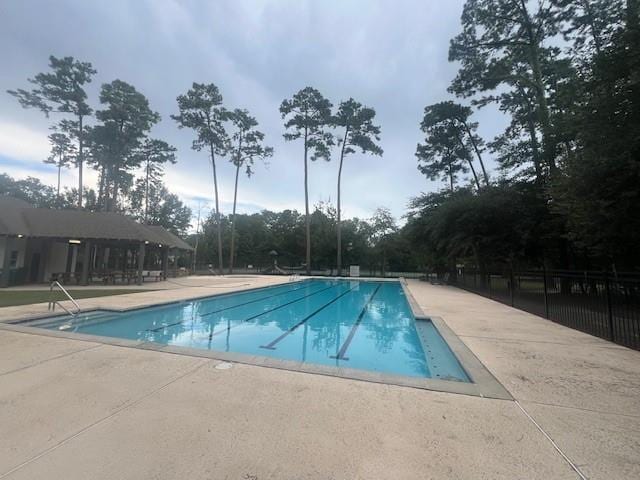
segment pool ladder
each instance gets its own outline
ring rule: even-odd
[[[48,311],[55,311],[56,304],[61,308],[67,313],[72,316],[74,316],[81,313],[81,309],[77,302],[61,284],[57,281],[53,281],[50,286],[50,299],[48,305]],[[68,309],[58,300],[54,300],[53,296],[54,288],[58,287],[66,296],[73,304],[77,311],[73,312]]]

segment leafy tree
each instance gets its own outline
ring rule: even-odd
[[[140,202],[133,201],[134,213],[139,220],[151,225],[158,225],[163,227],[179,236],[185,235],[191,224],[192,213],[190,208],[185,205],[176,195],[169,192],[162,182],[154,183],[146,190],[145,181],[140,181],[131,196],[145,199],[143,209]]]
[[[69,137],[63,133],[55,132],[48,136],[51,145],[51,149],[49,157],[43,163],[55,165],[57,169],[57,185],[56,194],[60,198],[61,169],[67,167],[77,159],[77,152]]]
[[[83,205],[82,209],[86,211],[100,211],[100,205],[98,201],[98,197],[96,191],[92,188],[83,188]],[[68,209],[77,208],[77,199],[79,194],[77,188],[65,188],[62,197],[61,208]]]
[[[458,260],[469,259],[482,270],[492,264],[503,264],[521,260],[542,259],[542,247],[545,234],[545,225],[549,223],[547,210],[543,199],[538,196],[535,187],[527,183],[504,183],[488,188],[474,194],[468,189],[461,189],[451,194],[435,193],[424,195],[413,200],[411,220],[417,245],[427,246],[432,252],[436,252],[436,264],[441,258],[448,266],[454,266]]]
[[[609,47],[616,32],[622,27],[624,19],[624,0],[551,0],[559,20],[564,21],[561,30],[565,40],[571,44],[570,53],[576,57],[585,60],[591,60],[593,56],[601,54],[605,48]]]
[[[273,242],[271,249],[277,251],[280,259],[284,264],[297,267],[304,262],[305,242],[305,222],[302,216],[295,210],[285,210],[281,212],[272,212],[266,211],[262,213],[264,216],[264,221],[269,231],[272,232]]]
[[[459,174],[468,172],[467,168],[463,162],[469,160],[467,149],[460,144],[456,136],[456,130],[449,124],[428,124],[423,121],[420,127],[426,135],[424,143],[417,145],[416,154],[418,161],[418,170],[425,174],[428,179],[433,180],[441,177],[449,182],[449,189],[453,193],[455,183]]]
[[[543,185],[546,178],[545,168],[541,153],[535,97],[530,89],[526,89],[518,86],[514,90],[503,92],[499,95],[491,98],[499,103],[501,111],[511,116],[511,122],[503,134],[497,136],[494,140],[488,144],[489,150],[493,153],[503,172],[508,173],[514,172],[524,178],[534,178],[539,185]]]
[[[112,175],[111,175],[113,159],[116,154],[116,149],[115,140],[108,128],[101,126],[94,126],[87,129],[86,139],[87,155],[87,163],[91,165],[99,174],[99,180],[97,202],[100,210],[106,211],[108,207],[108,199]]]
[[[31,204],[36,207],[42,207],[51,208],[55,206],[57,197],[56,191],[53,187],[43,184],[38,178],[32,177],[28,177],[23,180],[16,180],[4,173],[0,173],[0,195],[5,195],[21,199]]]
[[[380,127],[373,124],[373,120],[375,116],[375,110],[364,106],[352,98],[348,100],[341,102],[332,121],[333,126],[343,129],[342,137],[337,141],[341,148],[337,185],[337,274],[342,275],[342,253],[341,230],[341,182],[343,163],[346,156],[355,152],[358,147],[362,153],[368,153],[381,156],[384,150],[375,143],[380,141]]]
[[[231,220],[230,245],[229,274],[233,273],[235,238],[235,227],[238,185],[240,169],[244,167],[247,177],[251,176],[253,172],[253,166],[256,159],[265,159],[273,155],[273,148],[261,145],[265,135],[256,129],[258,123],[255,118],[251,117],[247,110],[236,109],[232,112],[229,112],[228,117],[236,129],[231,138],[233,144],[232,149],[232,156],[231,160],[236,168],[235,175],[233,210]]]
[[[312,250],[313,254],[312,259],[313,264],[320,267],[330,267],[330,273],[333,274],[333,266],[336,255],[336,223],[337,215],[336,208],[328,202],[321,202],[315,205],[310,217],[310,222],[314,233],[312,239]]]
[[[5,195],[21,199],[38,208],[59,208],[68,209],[77,208],[77,198],[78,194],[77,189],[65,189],[59,196],[55,188],[42,183],[40,179],[33,177],[28,177],[25,179],[15,179],[4,173],[0,173],[0,195]],[[95,192],[92,188],[83,190],[84,198],[84,208],[89,210],[95,200]]]
[[[545,41],[553,37],[559,32],[560,22],[551,3],[540,2],[534,5],[523,0],[466,0],[461,18],[463,31],[450,42],[449,61],[460,61],[461,67],[450,89],[454,93],[466,97],[500,88],[523,89],[530,91],[535,99],[535,110],[542,135],[542,156],[551,173],[556,173],[556,143],[554,138],[548,96],[548,83],[544,77],[544,58],[552,58],[554,49],[545,45]],[[495,100],[501,96],[489,97]]]
[[[345,219],[341,221],[342,240],[344,247],[344,265],[357,264],[364,266],[369,266],[377,261],[376,255],[373,253],[371,245],[371,226],[365,219],[353,218],[351,219]]]
[[[162,166],[167,163],[176,164],[176,158],[175,154],[176,148],[161,140],[156,139],[146,138],[135,153],[139,157],[139,161],[142,165],[144,169],[144,213],[143,220],[146,224],[148,220],[150,191],[151,185],[156,185],[160,183],[163,173]]]
[[[308,275],[311,270],[311,241],[308,190],[308,155],[310,151],[312,162],[320,158],[330,161],[330,147],[333,143],[333,138],[327,128],[331,120],[331,110],[332,104],[317,90],[311,87],[306,87],[293,95],[292,99],[285,99],[280,106],[281,117],[286,120],[284,125],[288,132],[284,134],[285,140],[290,141],[302,138],[304,143],[304,175],[305,197],[305,222],[306,244],[306,271]]]
[[[215,210],[218,262],[218,270],[221,275],[223,270],[222,236],[216,164],[216,155],[225,155],[229,149],[229,139],[224,127],[224,121],[227,115],[222,105],[223,98],[215,84],[199,84],[194,82],[191,89],[185,94],[177,96],[179,114],[170,116],[178,123],[179,128],[189,128],[195,131],[196,137],[191,147],[197,151],[208,149],[212,166],[214,186]]]
[[[472,113],[471,108],[449,101],[444,101],[425,107],[425,114],[421,124],[422,132],[436,134],[434,138],[443,140],[445,133],[452,136],[446,139],[446,144],[451,146],[451,150],[456,152],[466,160],[473,175],[478,191],[481,187],[472,158],[472,154],[476,156],[481,167],[485,185],[489,185],[489,178],[482,157],[481,151],[483,142],[476,132],[478,124],[469,120]],[[457,143],[457,147],[452,146]]]
[[[296,271],[305,258],[305,216],[293,210],[285,210],[280,212],[264,211],[252,214],[236,214],[236,228],[238,233],[235,264],[244,266],[251,265],[257,270],[270,268],[272,264],[271,252],[275,250],[278,255],[278,264],[286,270]],[[396,229],[392,218],[391,223],[382,221],[375,224],[380,228],[375,230],[369,221],[355,218],[343,220],[343,239],[346,245],[345,256],[350,262],[360,264],[363,269],[382,269],[381,260],[386,257],[385,270],[389,267],[399,271],[411,271],[420,267],[413,252],[418,249],[410,241],[410,237],[405,229]],[[312,226],[314,233],[312,246],[314,269],[333,274],[336,255],[336,209],[328,203],[321,202],[315,206],[311,216]],[[217,256],[217,247],[211,237],[206,235],[198,245],[199,261],[206,264]],[[215,228],[215,215],[213,214],[203,223],[204,232],[212,232]],[[230,229],[225,229],[224,249],[231,243]],[[226,217],[222,217],[223,225],[230,220]],[[195,236],[189,240],[195,242]]]
[[[118,203],[118,195],[121,190],[130,188],[133,177],[130,172],[140,166],[141,158],[137,153],[152,126],[160,120],[160,115],[152,110],[149,105],[148,99],[131,85],[119,79],[101,86],[100,101],[104,108],[96,112],[96,117],[101,123],[91,129],[91,134],[92,161],[102,166],[105,201],[106,211],[116,210]]]
[[[627,2],[625,12],[620,1],[554,0],[542,3],[468,0],[463,15],[463,32],[451,43],[450,58],[461,61],[462,66],[451,90],[463,96],[483,95],[472,102],[479,107],[494,101],[512,119],[509,128],[489,145],[509,179],[475,193],[466,189],[425,196],[418,214],[410,217],[408,224],[414,245],[429,248],[425,257],[432,263],[470,261],[482,269],[491,263],[521,262],[524,266],[539,266],[542,262],[567,268],[572,265],[625,267],[634,269],[640,264],[635,209],[640,200],[638,158],[640,154],[637,135],[640,98],[637,83],[640,67],[637,0]],[[436,138],[427,148],[429,154],[442,138]],[[428,165],[430,173],[438,172],[437,165]],[[564,35],[565,45],[557,41],[558,33]]]
[[[87,102],[87,95],[84,89],[85,85],[91,82],[92,77],[96,72],[90,62],[80,62],[71,57],[56,58],[53,54],[49,59],[50,73],[40,73],[28,81],[35,86],[32,90],[19,89],[15,90],[8,90],[9,94],[15,96],[24,108],[38,108],[48,117],[50,113],[70,114],[74,118],[65,123],[68,134],[77,140],[78,146],[77,162],[79,176],[78,193],[78,207],[82,209],[83,187],[84,143],[86,127],[83,121],[93,113]]]
[[[640,267],[640,255],[638,251],[640,224],[637,208],[640,203],[640,136],[640,88],[637,80],[640,76],[640,53],[637,46],[640,42],[637,3],[628,2],[625,27],[619,30],[608,45],[601,47],[601,52],[596,55],[594,65],[581,90],[584,94],[584,104],[578,104],[576,118],[577,142],[576,155],[566,160],[563,177],[553,186],[554,210],[567,218],[569,238],[602,264],[616,268],[634,269]]]
[[[370,236],[372,247],[381,253],[381,272],[383,277],[385,275],[387,260],[388,242],[390,235],[396,233],[398,229],[396,221],[389,209],[382,207],[378,207],[369,221],[370,225]]]

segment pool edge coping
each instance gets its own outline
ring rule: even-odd
[[[464,385],[473,386],[474,393],[469,391],[469,395],[508,400],[514,399],[510,393],[486,367],[463,341],[459,338],[442,317],[426,315],[414,297],[405,278],[400,276],[399,281],[416,322],[416,328],[420,328],[419,322],[424,321],[431,322],[445,341],[469,378],[472,383],[464,383]],[[419,335],[421,342],[423,337]]]
[[[148,303],[123,308],[105,307],[101,306],[89,307],[82,309],[82,313],[89,313],[97,311],[102,311],[118,313],[125,313],[138,310],[157,307],[161,307],[194,301],[202,300],[207,298],[247,292],[255,290],[274,288],[293,283],[300,283],[312,279],[312,277],[307,278],[300,278],[299,280],[276,283],[274,284],[224,292],[210,293],[206,295],[198,295],[176,300],[170,300],[147,304]],[[24,316],[16,318],[0,318],[0,326],[5,324],[12,325],[17,325],[30,322],[36,320],[69,315],[63,309],[57,312],[51,311]],[[80,301],[101,298],[110,298],[108,297],[89,297],[82,299],[77,299]],[[46,302],[41,303],[43,306]],[[145,294],[145,292],[137,292]]]
[[[293,283],[300,283],[316,279],[333,279],[347,281],[352,280],[374,282],[380,281],[391,282],[397,282],[401,278],[387,278],[377,279],[373,277],[337,277],[315,276],[304,276],[294,280],[284,281],[268,285],[252,287],[244,289],[190,296],[182,299],[164,301],[153,303],[145,303],[124,308],[119,308],[99,306],[88,307],[81,310],[85,313],[100,311],[123,313],[143,309],[166,306],[200,300],[213,297],[247,292],[257,290],[274,288]],[[41,319],[69,315],[62,310],[57,312],[51,311],[40,313],[29,314],[24,316],[0,318],[0,327],[4,324],[15,325]],[[89,297],[77,300],[83,302],[103,298],[111,298],[108,296],[100,297]],[[1,307],[0,308],[9,308],[33,305],[44,305],[48,302],[43,302],[36,304],[30,304]],[[123,294],[126,295],[145,294],[147,291],[130,294]],[[156,292],[160,290],[149,290],[149,292]]]
[[[431,321],[445,340],[473,383],[438,379],[405,376],[339,367],[319,365],[255,355],[199,349],[188,347],[166,345],[157,343],[78,333],[50,330],[42,328],[25,326],[26,322],[58,315],[40,315],[0,322],[0,330],[87,342],[127,348],[132,348],[243,364],[339,378],[434,391],[505,400],[514,400],[510,394],[486,368],[440,317],[429,317],[424,314],[409,290],[403,276],[397,280],[404,292],[416,321]],[[125,309],[94,308],[85,310],[87,312],[98,310],[102,311],[125,312],[148,307],[150,306],[138,306]],[[272,287],[277,285],[232,291],[207,296],[214,296]],[[161,306],[191,301],[198,298],[159,303],[151,306]]]

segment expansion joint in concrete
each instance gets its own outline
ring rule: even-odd
[[[581,480],[588,480],[587,478],[581,471],[573,462],[562,450],[546,431],[544,430],[522,406],[517,400],[513,400],[518,407],[524,414],[545,437],[551,444],[554,448],[576,473]]]
[[[31,364],[20,367],[6,372],[0,373],[0,376],[8,375],[17,372],[41,365],[48,362],[59,359],[79,353],[100,348],[104,346],[102,343],[97,345],[93,345],[87,348],[76,350],[58,355],[35,362]]]

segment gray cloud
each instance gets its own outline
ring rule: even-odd
[[[99,84],[118,78],[131,83],[145,94],[164,119],[152,133],[178,146],[179,164],[167,168],[166,181],[170,188],[191,203],[211,195],[210,167],[204,154],[190,150],[191,132],[178,129],[168,116],[175,111],[175,97],[186,90],[193,81],[217,83],[229,107],[247,108],[256,116],[276,153],[267,167],[259,167],[254,177],[240,181],[241,210],[303,208],[302,147],[299,142],[285,142],[278,108],[281,101],[308,84],[317,88],[335,104],[351,96],[377,110],[385,153],[383,158],[352,155],[345,166],[344,207],[346,216],[368,217],[377,206],[388,206],[398,216],[403,214],[408,198],[422,191],[438,189],[440,184],[428,182],[416,169],[415,146],[420,139],[418,125],[424,106],[448,97],[446,89],[457,67],[447,62],[448,40],[458,32],[462,0],[348,1],[234,1],[222,2],[165,0],[92,2],[64,0],[54,2],[25,0],[0,3],[0,169],[11,173],[51,178],[38,163],[46,154],[47,121],[37,112],[23,110],[4,90],[25,85],[27,78],[46,68],[48,55],[69,55],[92,62],[98,73],[89,92],[96,108]],[[336,161],[315,163],[311,169],[310,188],[312,201],[335,199]],[[504,127],[504,117],[488,108],[478,114],[482,134],[489,139]],[[220,166],[223,206],[227,212],[232,195],[232,167],[225,162]],[[75,184],[74,170],[64,176],[66,184]],[[45,142],[33,142],[39,135]]]

